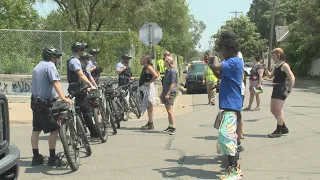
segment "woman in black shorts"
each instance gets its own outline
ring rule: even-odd
[[[284,122],[284,117],[283,108],[285,100],[287,97],[291,92],[295,82],[295,77],[290,68],[289,64],[285,62],[286,59],[283,50],[280,48],[275,48],[271,53],[272,58],[276,64],[276,65],[272,72],[270,73],[265,66],[265,71],[269,79],[274,78],[273,81],[273,89],[271,98],[271,102],[270,106],[271,112],[277,120],[277,126],[276,130],[272,133],[267,136],[271,138],[280,137],[281,137],[282,134],[286,134],[290,132],[289,131]],[[290,83],[288,87],[286,85],[286,80],[287,76],[290,80]]]

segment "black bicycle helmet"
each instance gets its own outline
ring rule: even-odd
[[[89,51],[89,54],[94,55],[92,56],[97,55],[100,53],[100,49],[93,49]]]
[[[62,57],[62,52],[59,50],[53,47],[48,47],[50,48],[45,47],[44,49],[43,47],[42,54],[43,59],[48,61],[52,58],[57,57],[58,59],[61,55]]]
[[[72,51],[84,51],[87,47],[88,49],[88,47],[87,43],[75,42],[74,44],[73,42],[71,49],[72,47]]]
[[[129,55],[122,55],[122,59],[129,60],[133,58]]]
[[[87,60],[91,58],[92,56],[92,55],[88,53],[84,53],[81,57],[80,55],[80,60]]]

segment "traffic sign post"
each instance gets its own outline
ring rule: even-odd
[[[154,59],[155,55],[153,54],[155,54],[153,46],[157,44],[161,41],[162,37],[162,30],[158,25],[157,23],[153,22],[146,22],[139,30],[139,39],[147,46],[149,46],[149,50],[150,50],[149,54],[152,60],[153,60],[153,64],[155,65]]]

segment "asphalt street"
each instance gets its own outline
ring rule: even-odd
[[[192,112],[177,116],[177,134],[172,136],[161,132],[168,124],[167,118],[155,116],[155,129],[151,131],[141,131],[140,127],[145,124],[145,120],[130,120],[123,124],[117,135],[110,135],[108,141],[102,145],[98,142],[91,142],[93,153],[90,157],[85,157],[82,153],[81,165],[78,171],[72,173],[69,167],[57,168],[50,168],[45,165],[30,167],[32,154],[30,142],[31,125],[11,125],[11,141],[21,149],[21,160],[20,179],[25,180],[39,179],[44,180],[90,179],[101,180],[107,179],[114,180],[122,180],[126,179],[135,180],[180,179],[218,179],[220,169],[225,167],[225,158],[216,154],[216,141],[218,132],[213,127],[213,122],[218,110],[217,106],[206,105],[207,99],[205,94],[185,95],[181,97],[185,105],[192,108]],[[285,109],[286,123],[290,131],[288,135],[274,139],[267,138],[267,134],[273,132],[276,126],[276,122],[269,110],[271,91],[270,85],[266,84],[261,99],[261,111],[249,111],[243,112],[245,138],[242,142],[246,150],[240,154],[240,162],[244,175],[242,179],[247,180],[320,180],[320,156],[319,152],[320,144],[320,131],[319,127],[320,109],[320,94],[295,88],[285,103]],[[42,135],[40,142],[40,153],[47,156],[49,152],[47,143],[48,135]],[[61,141],[57,141],[57,152],[62,152]],[[248,91],[244,104],[248,105]]]

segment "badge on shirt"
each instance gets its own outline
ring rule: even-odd
[[[55,75],[58,79],[59,77],[59,75],[57,70],[55,66],[53,66],[51,67],[54,72],[55,72]]]

